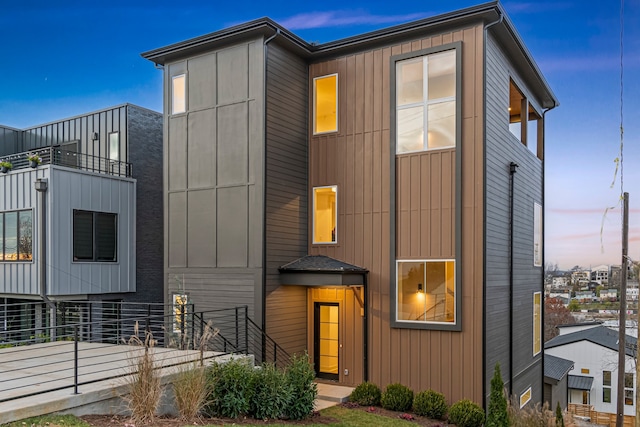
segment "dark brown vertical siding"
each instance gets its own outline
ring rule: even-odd
[[[483,232],[482,155],[482,27],[478,26],[325,61],[310,66],[310,78],[338,72],[339,88],[339,129],[337,133],[310,137],[310,187],[338,184],[338,245],[310,245],[310,253],[328,255],[369,269],[369,360],[370,380],[382,386],[399,380],[417,391],[431,388],[442,391],[450,402],[467,397],[482,403],[482,242]],[[462,40],[462,136],[460,149],[397,157],[397,188],[390,189],[390,156],[395,155],[390,146],[390,124],[393,114],[390,109],[390,56],[435,46]],[[395,272],[390,270],[390,247],[389,211],[392,194],[397,195],[397,258],[455,258],[455,211],[462,208],[462,274],[461,280],[462,332],[398,329],[390,328],[390,288],[395,285]],[[455,207],[456,158],[462,156],[462,207]]]

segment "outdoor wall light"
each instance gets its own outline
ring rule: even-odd
[[[419,293],[423,291],[423,287],[422,283],[418,283],[418,287],[417,292],[419,292]]]

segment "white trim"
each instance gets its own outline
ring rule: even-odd
[[[519,400],[520,402],[520,409],[524,407],[527,403],[531,401],[532,397],[532,389],[531,387],[527,387],[529,388],[522,393],[521,392]],[[528,399],[526,399],[523,403],[523,398],[528,392]]]
[[[313,135],[321,135],[331,133],[337,133],[339,128],[339,96],[338,87],[339,89],[338,80],[338,73],[331,74],[320,76],[313,78],[313,85],[312,92],[313,90],[312,111],[312,131]],[[335,130],[331,130],[322,132],[316,132],[316,118],[317,114],[316,107],[316,81],[322,79],[331,77],[335,75],[335,82],[336,104],[335,106],[336,110],[336,117]]]

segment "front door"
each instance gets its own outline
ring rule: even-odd
[[[331,303],[315,302],[314,307],[314,363],[317,377],[326,379],[335,380],[339,380],[339,307],[338,303]]]

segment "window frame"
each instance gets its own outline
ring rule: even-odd
[[[635,402],[635,377],[634,373],[630,372],[625,372],[624,377],[624,402],[625,406],[633,406]],[[628,386],[628,381],[629,377],[631,386]],[[631,393],[631,397],[628,398],[629,393]]]
[[[118,213],[112,212],[93,211],[82,209],[72,209],[72,254],[72,263],[118,263],[118,249],[119,241],[118,237],[119,231],[119,226]],[[91,248],[92,254],[91,258],[78,258],[76,250],[76,213],[86,213],[91,214],[91,228],[92,232],[91,239]],[[99,251],[97,221],[99,215],[103,215],[113,217],[114,223],[113,233],[114,237],[113,259],[98,259]]]
[[[542,205],[534,201],[533,224],[533,263],[534,267],[542,267],[543,261],[544,234],[543,227],[543,219],[544,215]]]
[[[5,263],[34,263],[34,208],[29,208],[27,209],[17,209],[4,211],[0,212],[0,264]],[[21,212],[29,212],[31,220],[31,234],[30,259],[20,259],[21,253],[20,249],[21,233]],[[7,237],[6,230],[6,225],[5,214],[16,213],[16,259],[6,259],[6,246],[5,242]]]
[[[327,185],[325,186],[318,186],[312,187],[312,218],[311,241],[313,245],[337,245],[338,241],[338,185]],[[335,210],[334,217],[335,229],[333,233],[333,241],[325,242],[320,242],[315,240],[316,236],[315,229],[316,231],[316,190],[321,189],[326,189],[329,188],[334,189],[335,197]]]
[[[184,73],[177,74],[171,77],[171,86],[170,91],[171,95],[170,100],[170,111],[172,116],[174,115],[185,114],[187,110],[187,76],[186,72]],[[182,89],[183,97],[182,102],[179,104],[176,103],[176,81],[181,78],[183,82],[181,89]],[[175,106],[181,106],[183,110],[178,110]]]
[[[116,131],[108,133],[108,159],[112,162],[120,161],[120,133],[119,131]],[[116,144],[116,158],[113,157],[112,142],[112,137],[115,136],[116,140],[115,142]]]
[[[521,393],[519,398],[520,408],[521,409],[528,403],[531,401],[532,397],[532,387],[528,387],[523,393]]]
[[[391,97],[391,129],[392,151],[396,156],[442,150],[450,150],[460,146],[462,123],[462,46],[462,42],[458,41],[439,46],[392,56],[390,61],[391,71],[390,85]],[[398,89],[397,85],[398,81],[397,64],[404,61],[421,58],[452,50],[455,51],[455,95],[450,99],[454,102],[455,116],[455,132],[454,143],[452,146],[431,148],[413,151],[398,152],[398,122],[397,124],[398,110],[397,95]],[[423,104],[425,108],[433,104],[428,103],[428,93],[423,93]],[[443,102],[441,97],[437,99],[440,100],[432,105],[436,105]],[[423,129],[426,129],[427,123],[423,123]],[[428,75],[428,69],[422,72]]]
[[[542,296],[541,292],[533,292],[533,334],[532,338],[533,350],[533,356],[539,355],[542,350]],[[536,303],[536,296],[539,299]]]
[[[612,381],[612,371],[603,370],[602,372],[603,378],[602,382],[603,386],[603,392],[602,397],[603,403],[611,403]],[[608,400],[606,399],[607,393],[608,391]],[[608,382],[607,379],[607,372],[608,374]]]
[[[461,302],[459,273],[459,264],[455,258],[443,258],[441,259],[399,259],[395,261],[394,299],[392,302],[392,327],[420,329],[443,330],[459,331],[461,326],[460,314]],[[398,309],[399,299],[399,286],[398,279],[401,263],[423,263],[426,269],[426,264],[431,263],[436,263],[439,262],[444,263],[453,262],[454,283],[453,287],[454,291],[453,315],[454,319],[452,322],[442,321],[430,321],[404,320],[398,318],[399,308]],[[426,284],[423,284],[423,292],[426,288]]]
[[[312,127],[313,135],[322,135],[332,133],[337,133],[339,130],[339,78],[338,73],[333,73],[320,76],[314,77],[312,83]],[[335,77],[335,129],[319,132],[317,130],[317,115],[318,111],[317,98],[317,81],[331,77]]]

